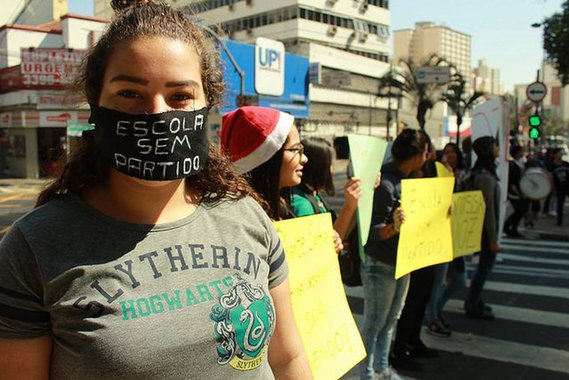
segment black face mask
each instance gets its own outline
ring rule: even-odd
[[[144,114],[134,115],[93,105],[91,105],[90,123],[95,125],[94,140],[102,158],[118,171],[129,176],[142,179],[159,181],[179,179],[197,174],[204,168],[208,154],[209,144],[206,127],[208,107],[195,111],[172,111],[156,114]]]

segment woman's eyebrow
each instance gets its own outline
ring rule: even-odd
[[[180,81],[176,81],[168,82],[166,83],[166,87],[181,87],[185,86],[194,87],[199,87],[198,83],[196,81],[192,80],[184,80]]]
[[[111,78],[110,82],[124,81],[138,84],[143,85],[148,85],[149,80],[143,78],[127,75],[121,74]],[[172,81],[165,83],[166,87],[183,87],[187,86],[192,87],[199,87],[198,83],[194,80],[183,80],[179,81]]]
[[[123,81],[140,84],[142,85],[146,85],[150,82],[148,80],[138,77],[126,75],[121,75],[114,76],[110,81],[110,82]]]

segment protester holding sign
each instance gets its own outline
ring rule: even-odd
[[[362,263],[361,271],[364,294],[364,321],[360,330],[368,355],[360,365],[360,379],[401,379],[389,365],[389,354],[393,329],[402,309],[409,282],[408,274],[395,281],[395,267],[402,211],[399,207],[401,191],[401,180],[409,177],[411,173],[421,168],[429,154],[429,143],[424,133],[411,129],[404,129],[394,141],[391,151],[394,161],[382,166],[382,180],[380,186],[375,190],[371,226],[368,240],[365,246],[366,260]]]
[[[344,185],[344,203],[338,215],[334,213],[319,193],[321,192],[331,196],[335,194],[333,179],[332,168],[334,157],[334,151],[331,143],[325,139],[317,137],[312,137],[301,141],[308,160],[304,167],[300,186],[292,188],[291,208],[295,216],[305,216],[325,212],[332,212],[335,230],[343,240],[347,237],[352,220],[357,209],[358,201],[362,193],[359,178],[355,177],[349,178]]]
[[[466,273],[465,260],[463,256],[455,258],[451,263],[437,264],[431,295],[427,307],[425,317],[427,325],[427,331],[436,336],[443,337],[447,337],[451,335],[450,326],[443,316],[442,312],[446,303],[455,292],[466,287]],[[453,174],[455,181],[455,192],[461,190],[464,179],[467,174],[467,170],[464,166],[464,161],[463,156],[456,143],[447,143],[443,149],[443,155],[441,161]]]
[[[473,149],[477,156],[477,160],[474,165],[471,173],[465,181],[465,190],[481,190],[486,205],[479,263],[472,278],[467,298],[464,306],[467,317],[476,319],[493,320],[494,316],[491,308],[482,301],[481,294],[487,278],[491,271],[500,248],[498,241],[498,234],[500,195],[500,189],[496,172],[495,160],[498,156],[499,152],[498,146],[494,138],[490,136],[484,136],[474,140]]]
[[[431,293],[437,269],[437,265],[427,265],[414,270],[410,274],[409,288],[397,327],[390,361],[394,368],[404,370],[420,370],[422,366],[414,358],[433,358],[438,356],[438,350],[427,347],[421,338],[421,332],[426,309]],[[430,178],[437,177],[438,171],[436,165],[436,150],[429,137],[425,132],[421,131],[429,143],[430,154],[421,169],[411,175],[415,178]],[[427,208],[432,206],[436,203],[431,200],[422,206],[421,214],[428,215]],[[440,246],[434,251],[438,254],[444,253],[444,249]],[[427,189],[422,189],[421,194],[428,194]],[[437,230],[442,230],[442,226],[437,223]],[[399,253],[405,245],[399,244]],[[400,242],[409,244],[410,240]],[[417,264],[420,260],[412,260]],[[421,231],[428,231],[424,227]],[[426,248],[425,252],[430,251]]]
[[[123,378],[233,379],[312,378],[293,317],[285,256],[273,224],[252,196],[256,196],[251,187],[232,170],[229,162],[208,140],[204,124],[210,108],[221,102],[223,88],[218,54],[194,18],[159,2],[113,1],[119,13],[86,58],[79,82],[89,103],[95,132],[83,138],[82,146],[73,152],[61,176],[39,195],[37,208],[14,224],[0,245],[0,375],[7,379],[112,379]]]

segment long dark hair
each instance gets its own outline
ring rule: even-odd
[[[331,196],[335,195],[335,189],[330,168],[333,163],[334,155],[334,150],[332,144],[326,139],[318,137],[312,137],[302,140],[304,148],[304,153],[309,160],[304,165],[301,185],[307,186],[311,189],[317,191],[322,191]]]
[[[162,3],[131,0],[115,0],[112,7],[117,11],[117,16],[110,24],[96,45],[92,48],[84,59],[80,73],[73,87],[84,94],[89,104],[98,104],[103,85],[103,79],[109,61],[119,44],[149,37],[161,37],[184,42],[193,49],[201,60],[201,78],[208,107],[220,104],[224,87],[222,76],[219,53],[208,39],[193,17]],[[36,203],[36,207],[70,192],[79,193],[83,188],[107,182],[110,166],[101,160],[91,135],[87,135],[77,144],[60,176],[41,192]],[[234,172],[227,157],[220,152],[218,148],[212,145],[209,150],[207,164],[201,172],[187,179],[186,183],[198,192],[204,201],[215,201],[227,196],[240,198],[250,194],[262,204],[263,202],[252,190],[248,183]]]
[[[479,138],[474,141],[472,147],[477,156],[477,159],[471,171],[479,171],[486,170],[495,177],[497,177],[496,171],[496,167],[495,158],[493,152],[493,146],[496,141],[493,137],[489,136],[484,136]]]
[[[400,163],[408,160],[414,156],[423,153],[427,144],[430,144],[429,136],[421,130],[406,128],[401,131],[401,132],[396,138],[393,143],[391,150],[393,158],[395,161]]]
[[[449,142],[444,146],[443,151],[443,155],[447,148],[451,148],[455,153],[457,157],[457,166],[453,169],[457,169],[461,170],[464,169],[464,158],[461,151],[456,143]]]
[[[280,175],[280,171],[283,159],[284,152],[283,148],[288,140],[288,137],[282,147],[267,161],[244,175],[249,181],[254,190],[263,198],[266,203],[264,209],[272,220],[279,220],[286,217],[288,204],[282,204],[281,199],[290,200],[290,188],[279,190]]]

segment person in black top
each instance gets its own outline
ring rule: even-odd
[[[362,362],[359,369],[361,379],[371,379],[375,377],[397,379],[401,378],[389,366],[389,353],[393,329],[401,312],[409,284],[409,274],[395,280],[395,266],[400,227],[402,222],[402,211],[399,205],[401,193],[401,180],[410,177],[411,173],[420,169],[429,155],[429,142],[425,134],[418,130],[404,129],[394,141],[391,152],[394,161],[383,165],[381,185],[374,192],[372,217],[369,237],[365,247],[366,261],[362,262],[360,270],[364,292],[364,321],[360,330],[368,356]]]
[[[523,150],[521,146],[517,145],[513,145],[509,150],[513,160],[509,162],[508,196],[508,198],[512,206],[514,211],[506,220],[504,226],[504,231],[508,237],[524,237],[518,231],[518,227],[519,223],[529,209],[529,203],[527,199],[525,199],[520,189],[520,181],[525,169],[523,162],[521,160],[523,156]]]
[[[563,221],[563,212],[565,199],[569,192],[569,163],[562,160],[562,149],[557,149],[553,152],[552,169],[553,177],[555,188],[555,192],[557,199],[557,209],[556,211],[557,225],[562,227]]]

